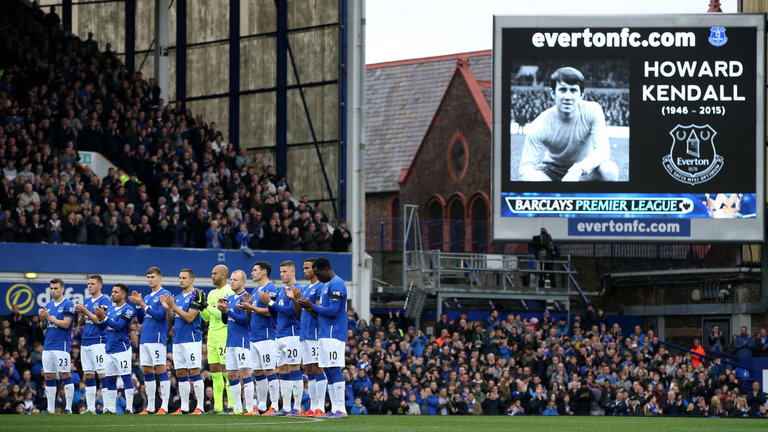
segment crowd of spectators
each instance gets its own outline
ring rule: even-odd
[[[514,313],[503,317],[494,309],[485,321],[468,321],[465,314],[450,322],[444,314],[429,335],[416,328],[400,313],[371,317],[370,323],[357,317],[354,310],[349,311],[349,337],[344,374],[346,382],[346,406],[350,414],[468,415],[595,415],[634,416],[755,417],[766,418],[766,396],[756,383],[740,383],[735,370],[721,361],[701,358],[690,351],[672,352],[664,347],[652,330],[643,331],[638,325],[628,335],[615,323],[610,323],[603,312],[591,310],[567,323],[565,316],[555,318],[547,312],[526,318]],[[15,309],[13,314],[1,319],[0,358],[0,413],[36,413],[46,404],[41,365],[43,333],[37,315],[23,316]],[[134,413],[146,407],[142,371],[138,361],[140,324],[133,322],[130,334],[133,347]],[[84,410],[84,382],[80,361],[80,330],[73,329],[72,371],[77,387],[72,412]],[[180,404],[169,343],[168,369],[171,373],[171,411],[176,410]],[[205,411],[212,406],[212,384],[206,364],[207,355],[203,343],[203,376],[206,383]],[[753,338],[754,356],[768,356],[764,329]],[[66,410],[62,386],[56,400],[57,411]],[[121,388],[118,406],[119,413],[126,409]],[[730,345],[726,349],[735,352],[742,346]]]
[[[101,51],[91,34],[85,41],[61,30],[53,8],[47,15],[38,8],[29,8],[21,2],[7,2],[0,20],[0,156],[0,242],[64,243],[246,249],[333,251],[347,251],[351,238],[343,221],[332,227],[320,201],[311,203],[306,195],[296,200],[284,176],[274,172],[261,156],[224,142],[215,122],[208,122],[185,107],[182,100],[169,105],[160,96],[160,89],[154,79],[145,80],[141,72],[128,72],[108,43]],[[94,151],[103,154],[119,168],[101,179],[88,169],[78,169],[79,151]]]
[[[533,121],[544,111],[553,106],[549,87],[517,87],[512,87],[511,119],[518,124],[521,128]],[[587,88],[583,99],[599,103],[604,112],[607,126],[629,126],[629,90],[603,90]]]
[[[108,44],[102,52],[92,38],[83,41],[60,30],[57,15],[28,8],[20,2],[6,2],[0,18],[0,168],[0,241],[297,250],[345,250],[351,239],[343,221],[333,230],[320,203],[310,204],[307,195],[295,200],[285,178],[273,172],[259,157],[224,142],[214,122],[207,122],[184,107],[183,101],[167,106],[154,80],[126,70]],[[513,313],[503,319],[493,310],[486,322],[469,322],[465,316],[450,322],[443,316],[430,336],[415,328],[399,313],[365,322],[350,311],[347,363],[347,406],[350,414],[495,415],[633,415],[766,417],[765,396],[756,383],[745,389],[733,369],[718,360],[706,361],[688,352],[670,353],[652,332],[636,327],[630,335],[600,312],[589,309],[583,317],[553,319],[548,313],[527,319]],[[41,371],[43,333],[37,316],[21,316],[16,309],[1,325],[0,413],[33,413],[45,404]],[[538,88],[513,92],[513,111],[513,118],[525,124],[549,106],[548,94]],[[614,91],[595,91],[589,96],[602,104],[610,125],[628,125],[628,95]],[[77,169],[78,151],[100,151],[120,167],[104,178]],[[764,328],[758,336],[736,335],[728,345],[739,356],[768,355]],[[85,386],[80,367],[79,331],[74,331],[71,365],[77,385],[74,412],[82,410]],[[140,324],[132,323],[131,340],[134,347],[135,413],[145,405],[137,355]],[[593,83],[595,87],[622,87],[620,82],[601,72],[605,79]],[[172,372],[171,412],[179,406],[177,384]],[[212,402],[210,381],[206,371],[206,411]],[[66,409],[62,389],[57,396],[57,411]]]
[[[547,311],[538,318],[522,319],[520,314],[510,314],[503,318],[494,310],[486,322],[469,322],[465,314],[449,322],[444,314],[435,328],[435,334],[427,335],[408,325],[398,313],[386,320],[374,316],[370,324],[350,314],[350,324],[347,363],[347,407],[351,414],[480,415],[548,415],[754,417],[766,418],[766,395],[756,382],[740,383],[735,369],[719,359],[708,361],[689,351],[670,352],[651,330],[644,331],[638,325],[628,334],[615,323],[610,323],[603,312],[590,307],[583,316],[576,316],[570,324],[564,316],[555,320]],[[756,343],[765,334],[764,329],[754,337]],[[768,356],[764,345],[756,355]]]

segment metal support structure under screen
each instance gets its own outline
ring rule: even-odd
[[[422,241],[419,216],[418,213],[418,205],[404,204],[403,232],[403,287],[408,286],[408,273],[412,270],[417,271],[421,270],[420,266],[412,269],[411,266],[409,245],[413,246],[415,252],[422,252]]]
[[[420,276],[423,272],[423,262],[421,262],[421,224],[419,220],[419,206],[412,204],[404,204],[402,213],[406,216],[403,219],[403,288],[405,291],[405,303],[403,307],[405,310],[405,316],[414,320],[417,329],[421,322],[421,315],[426,304],[427,296],[427,292],[424,288],[424,280]],[[409,245],[413,247],[413,251],[409,251]]]
[[[570,256],[557,257],[553,259],[541,259],[531,255],[510,255],[463,252],[445,252],[441,250],[424,250],[417,205],[405,204],[403,214],[403,289],[406,295],[405,309],[406,317],[415,320],[418,325],[429,294],[436,296],[436,311],[438,318],[443,311],[443,302],[447,299],[460,299],[519,300],[525,305],[528,300],[542,301],[549,309],[566,311],[570,320],[571,299],[580,299],[588,303],[588,296],[597,296],[598,292],[584,292],[576,288]]]
[[[403,288],[406,292],[405,311],[407,317],[414,319],[417,329],[420,324],[420,318],[426,302],[426,293],[424,280],[421,276],[424,272],[424,264],[422,260],[422,240],[419,215],[418,214],[418,205],[405,204],[403,214],[403,255],[402,259],[403,277]]]

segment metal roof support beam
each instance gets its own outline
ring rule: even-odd
[[[155,38],[154,63],[154,75],[157,84],[160,88],[160,96],[166,104],[169,102],[168,94],[169,80],[169,58],[168,54],[169,42],[169,0],[155,0]]]
[[[287,0],[275,0],[276,10],[276,26],[277,30],[276,47],[276,99],[275,104],[276,126],[276,163],[275,172],[279,175],[287,175],[287,58],[288,42],[287,31],[288,27],[287,18]]]
[[[124,48],[125,56],[125,63],[127,71],[131,73],[135,71],[135,40],[136,32],[135,28],[136,8],[136,0],[125,0],[125,44]],[[71,3],[70,5],[70,22],[71,20]]]
[[[187,30],[187,0],[176,0],[176,39],[177,43],[176,48],[176,100],[184,101],[186,106],[186,82],[187,76],[186,72]]]
[[[240,97],[239,93],[240,87],[240,18],[241,0],[230,0],[229,5],[230,36],[229,45],[229,129],[229,142],[234,144],[235,149],[239,151],[239,137]]]
[[[62,25],[65,32],[72,32],[72,0],[62,0]]]

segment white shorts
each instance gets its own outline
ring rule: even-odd
[[[318,340],[312,340],[306,339],[300,341],[300,352],[302,361],[305,365],[310,364],[318,364],[319,362],[320,351],[319,344]]]
[[[299,350],[300,343],[299,336],[288,336],[277,339],[279,353],[278,366],[289,365],[299,365],[301,362],[301,358]]]
[[[130,348],[122,352],[109,354],[106,355],[106,362],[105,375],[110,377],[127,375],[131,374],[132,351]]]
[[[140,365],[153,367],[156,366],[166,366],[166,361],[167,349],[166,345],[159,343],[144,343],[140,345]]]
[[[175,369],[200,369],[202,362],[202,341],[193,342],[173,344],[173,363]]]
[[[320,352],[320,358],[318,363],[321,368],[338,367],[345,367],[345,350],[346,342],[331,338],[319,338]]]
[[[53,350],[43,350],[42,361],[44,373],[67,373],[71,371],[70,358],[70,353],[65,351]]]
[[[81,364],[84,373],[105,373],[105,361],[106,359],[105,344],[95,344],[87,346],[81,346]]]
[[[276,368],[278,357],[279,357],[277,344],[275,340],[263,340],[265,341],[251,342],[251,357],[253,364],[252,370],[256,371],[271,370]]]
[[[226,357],[226,370],[230,371],[251,369],[252,365],[251,355],[251,351],[249,348],[235,347],[226,347],[225,353]]]

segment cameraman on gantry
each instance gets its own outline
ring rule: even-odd
[[[552,241],[552,237],[544,227],[542,227],[539,235],[533,237],[534,253],[537,261],[542,260],[543,262],[537,262],[537,270],[542,271],[541,273],[537,274],[538,278],[538,287],[545,287],[545,280],[549,279],[552,287],[556,287],[556,282],[554,274],[550,273],[554,270],[554,264],[552,261],[559,256],[559,251]]]

